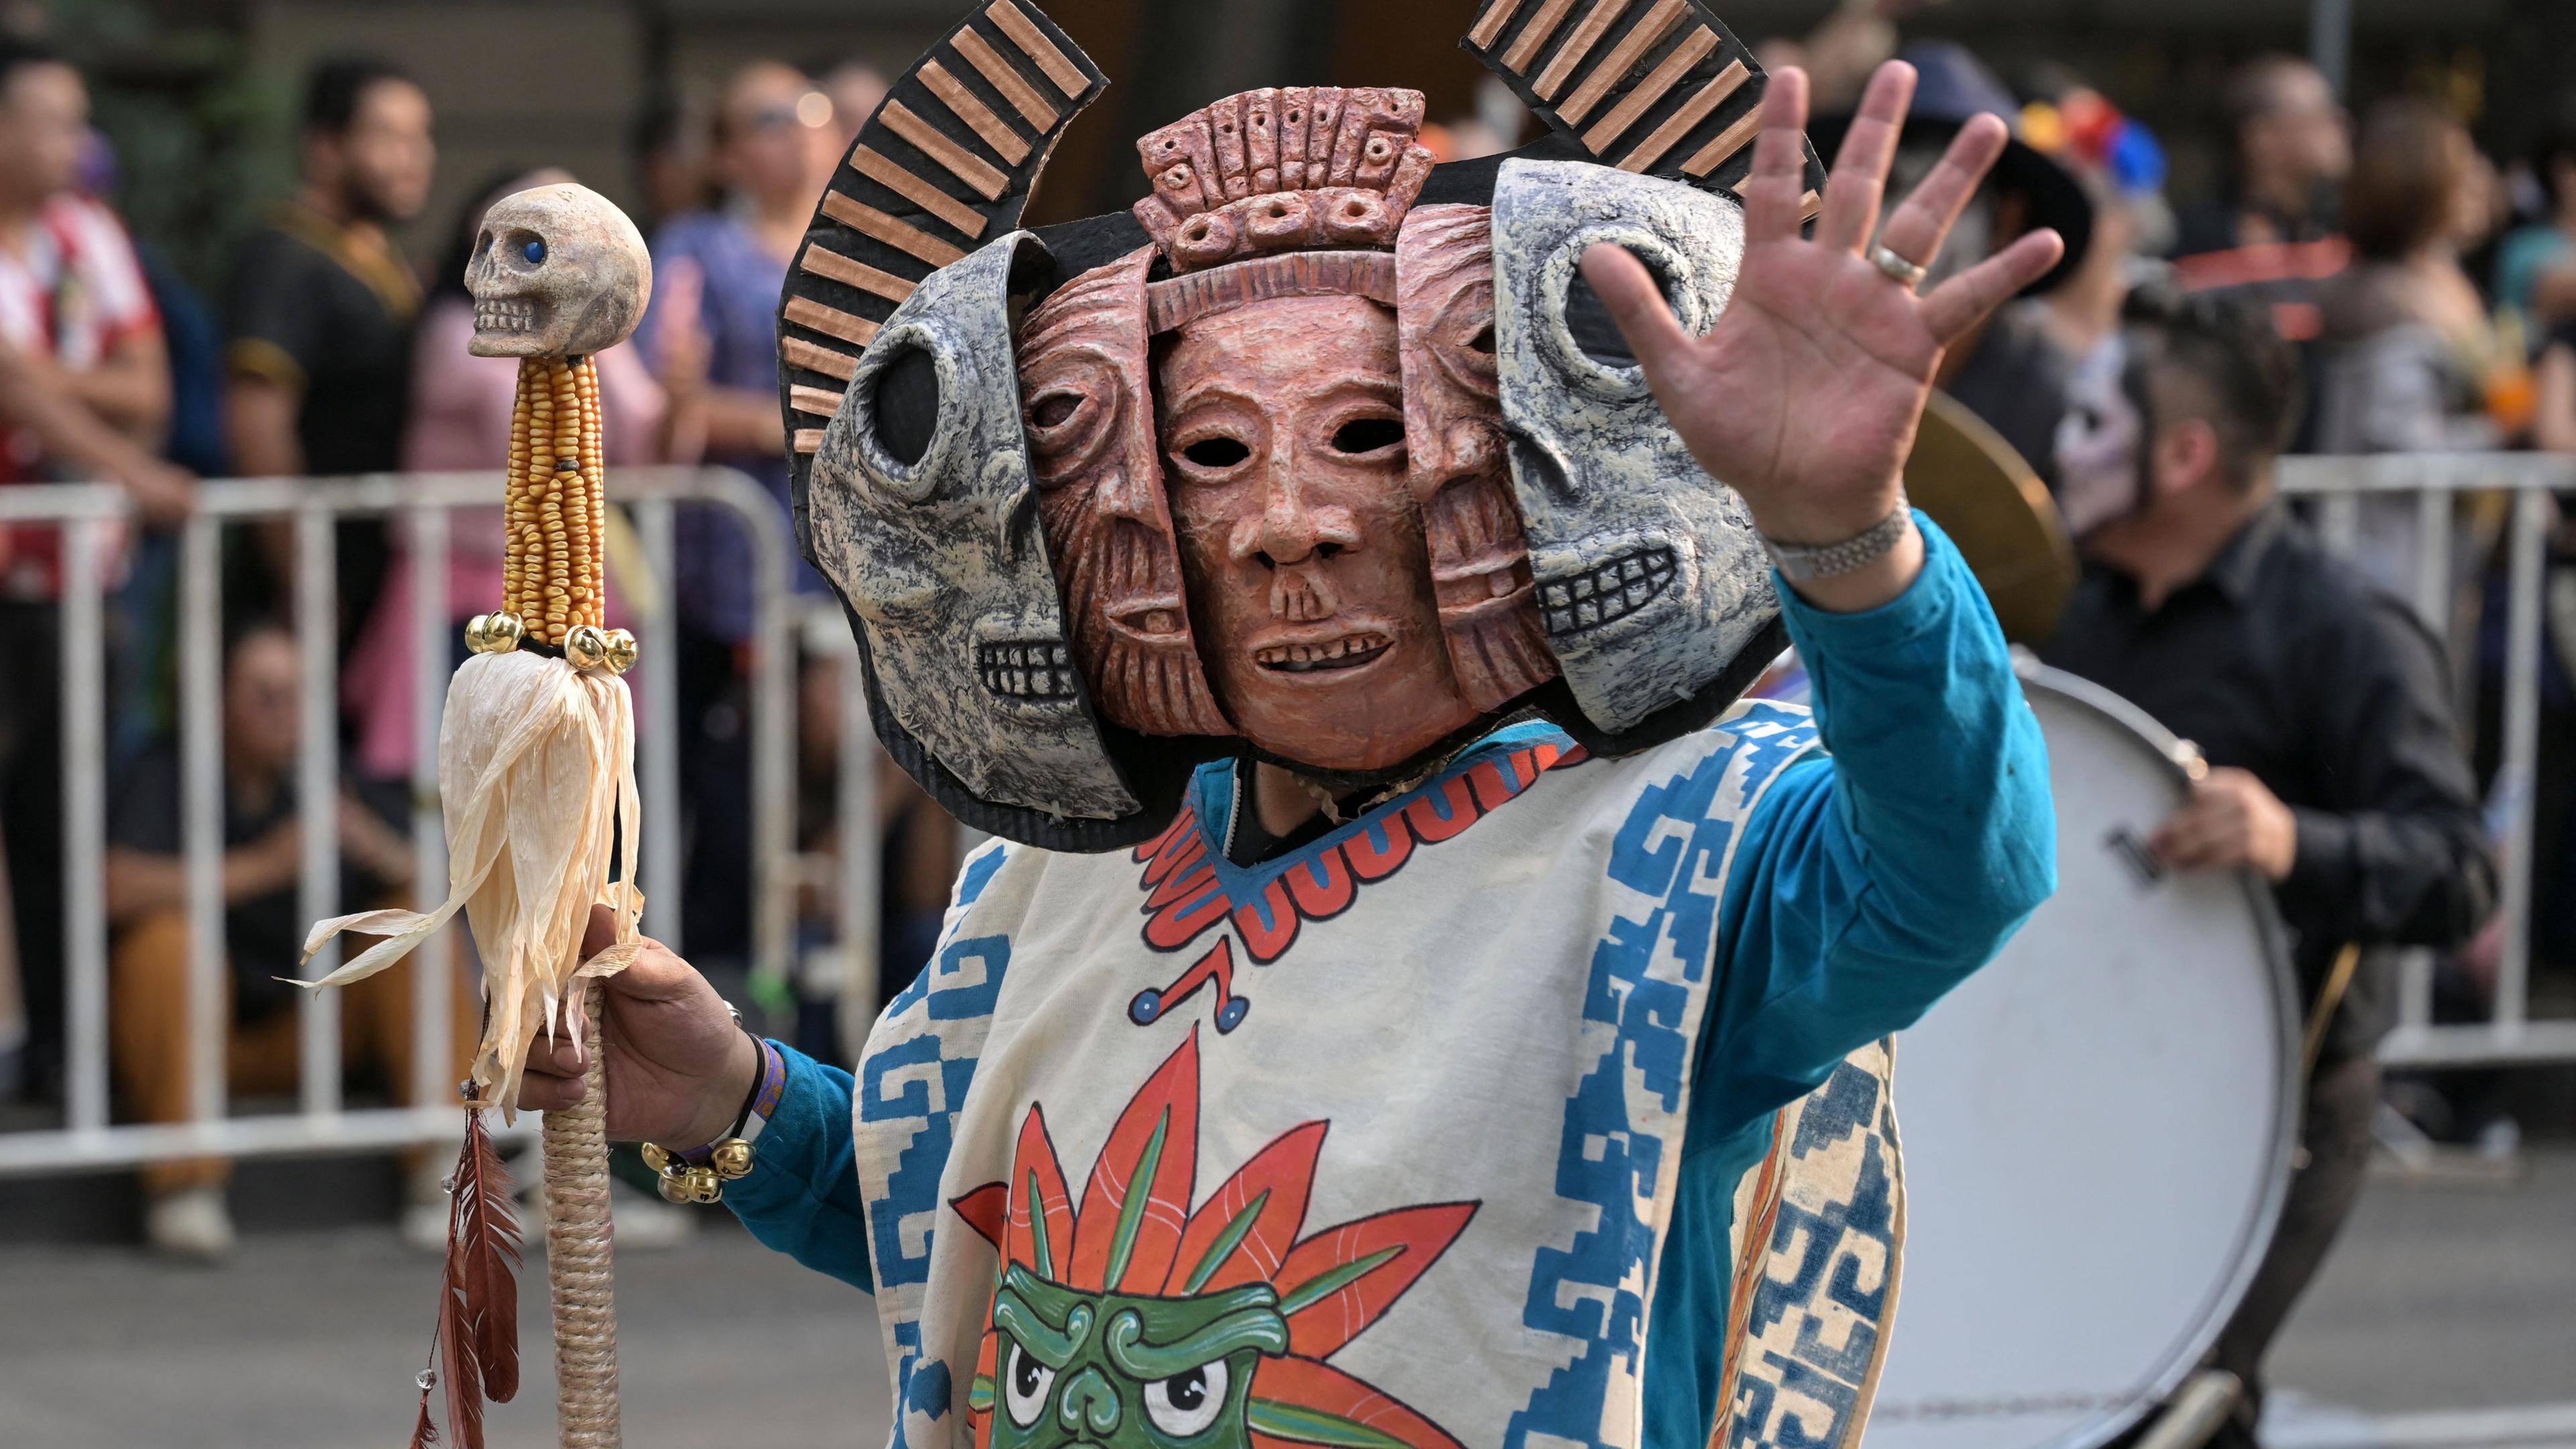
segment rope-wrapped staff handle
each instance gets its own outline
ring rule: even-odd
[[[503,611],[474,621],[468,641],[479,653],[531,648],[559,655],[576,669],[626,669],[635,659],[633,639],[605,629],[603,436],[595,354],[631,334],[650,296],[650,262],[639,233],[618,208],[584,187],[560,184],[517,193],[489,209],[466,277],[476,302],[473,354],[520,358],[506,489]],[[620,1444],[607,1142],[604,1021],[598,984],[585,982],[578,1030],[585,1045],[585,1096],[575,1108],[545,1114],[542,1135],[550,1287],[556,1352],[559,1437],[563,1449],[615,1449]]]

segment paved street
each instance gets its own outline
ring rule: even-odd
[[[406,1433],[433,1302],[435,1263],[403,1249],[386,1229],[252,1238],[237,1263],[217,1271],[169,1268],[116,1249],[0,1249],[0,1445],[17,1449],[390,1449]],[[2576,1416],[2537,1416],[2543,1428],[2443,1412],[2576,1401],[2576,1151],[2533,1154],[2520,1186],[2428,1188],[2378,1180],[2327,1279],[2294,1322],[2279,1357],[2281,1449],[2358,1449],[2426,1444],[2549,1449],[2576,1447]],[[712,1443],[735,1449],[806,1449],[880,1444],[888,1399],[868,1300],[769,1253],[721,1223],[686,1249],[621,1257],[619,1285],[628,1441],[641,1449]],[[494,1449],[544,1449],[553,1442],[540,1290],[525,1295],[530,1394],[491,1413]]]

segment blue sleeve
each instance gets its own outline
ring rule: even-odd
[[[757,1140],[753,1171],[727,1187],[724,1199],[757,1240],[808,1267],[870,1292],[873,1287],[859,1186],[855,1175],[852,1120],[853,1080],[850,1074],[773,1041],[787,1066],[786,1090]]]
[[[2006,643],[1978,584],[1946,536],[1918,515],[1927,548],[1923,571],[1903,595],[1874,611],[1838,615],[1811,608],[1780,586],[1787,626],[1813,681],[1813,704],[1827,756],[1786,768],[1748,821],[1723,895],[1718,999],[1709,1016],[1689,1136],[1712,1142],[1815,1088],[1850,1050],[1914,1022],[1941,996],[1986,963],[2055,887],[2055,827],[2043,738],[2016,680]]]

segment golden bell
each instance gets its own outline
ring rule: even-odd
[[[525,634],[524,624],[519,615],[504,611],[478,617],[483,625],[484,640],[480,652],[503,653],[515,650]],[[469,623],[468,638],[470,646],[473,638],[473,626]]]
[[[653,1143],[646,1142],[639,1144],[639,1153],[646,1166],[657,1174],[664,1172],[672,1160],[671,1154],[665,1149]]]
[[[566,637],[563,648],[566,660],[579,669],[599,668],[608,662],[610,646],[607,638],[601,630],[592,625],[582,625],[573,629]]]
[[[468,621],[465,631],[465,640],[470,652],[479,653],[489,652],[489,628],[490,616],[486,614],[476,614]]]
[[[670,1176],[661,1176],[657,1181],[657,1190],[664,1199],[676,1205],[687,1205],[690,1201],[689,1190],[683,1178]]]
[[[639,645],[634,635],[626,629],[609,630],[605,637],[607,646],[606,663],[614,673],[623,674],[633,667],[639,656]]]
[[[753,1145],[737,1137],[718,1143],[712,1150],[711,1162],[714,1170],[723,1179],[736,1180],[748,1175],[754,1163],[755,1153]]]

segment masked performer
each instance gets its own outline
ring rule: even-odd
[[[669,1147],[668,1192],[729,1201],[764,1241],[877,1295],[902,1445],[1704,1445],[1727,1409],[1757,1442],[1852,1443],[1892,1289],[1892,1164],[1870,1151],[1836,1200],[1780,1189],[1774,1171],[1884,1122],[1878,1077],[1843,1065],[1976,969],[2050,889],[2054,843],[2042,747],[1989,610],[1951,545],[1905,507],[1899,471],[1943,346],[2056,261],[2056,237],[2036,236],[1922,297],[1912,287],[2005,136],[1982,117],[1881,228],[1881,189],[1912,84],[1902,65],[1878,75],[1821,198],[1798,72],[1762,79],[1739,43],[1687,0],[1494,0],[1468,40],[1558,132],[1512,159],[1433,170],[1414,92],[1291,88],[1231,97],[1140,142],[1153,193],[1130,217],[1011,232],[1037,164],[1101,78],[1024,0],[995,0],[898,84],[826,193],[781,311],[803,543],[853,615],[880,738],[930,792],[998,839],[964,864],[936,957],[875,1025],[855,1078],[742,1034],[686,965],[655,949],[606,983],[611,1131]],[[1786,629],[1814,671],[1818,715],[1737,699]],[[1735,1277],[1740,1202],[1809,1259]],[[1823,1305],[1778,1343],[1762,1293],[1804,1271]],[[522,1100],[553,1109],[581,1095],[570,1055],[538,1054]],[[1780,1111],[1824,1085],[1778,1151]]]

